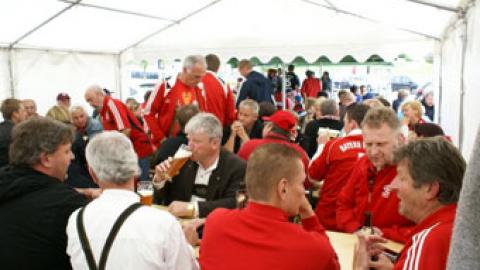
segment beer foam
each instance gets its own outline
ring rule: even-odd
[[[185,149],[181,148],[179,148],[175,154],[173,158],[176,159],[184,158],[188,158],[191,157],[192,153],[189,151]]]
[[[153,195],[153,190],[141,190],[137,191],[138,194],[143,197],[144,196],[149,196]]]

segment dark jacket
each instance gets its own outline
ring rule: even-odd
[[[263,136],[263,125],[262,121],[258,120],[256,120],[251,130],[248,135],[250,139],[261,139]],[[230,136],[231,132],[231,126],[228,126],[223,129],[223,133],[222,144],[223,145],[227,142]],[[236,136],[235,138],[234,145],[234,150],[233,148],[234,153],[238,153],[242,145],[240,137]]]
[[[273,104],[272,93],[273,95],[273,87],[271,81],[266,78],[265,76],[260,73],[255,71],[251,71],[246,77],[246,81],[242,85],[237,99],[237,103],[236,105],[238,109],[240,102],[246,99],[253,99],[259,103],[264,102],[269,102]]]
[[[235,195],[244,179],[246,164],[247,163],[234,154],[222,149],[220,153],[219,159],[217,167],[210,176],[207,191],[207,197],[205,202],[199,202],[199,217],[206,217],[210,212],[219,207],[226,208],[236,208],[236,202]],[[190,202],[193,191],[196,174],[199,165],[191,160],[189,160],[180,171],[179,175],[173,178],[171,182],[167,182],[164,188],[155,193],[155,201],[160,204],[169,205],[173,200]]]
[[[28,270],[39,269],[71,269],[69,258],[66,252],[67,239],[65,230],[70,214],[76,209],[85,205],[86,201],[84,197],[57,179],[51,177],[27,167],[13,167],[7,166],[0,170],[0,269]]]
[[[302,146],[307,153],[310,158],[314,155],[316,151],[318,146],[317,139],[318,135],[318,131],[320,127],[324,128],[328,128],[336,130],[341,130],[343,126],[341,121],[327,118],[323,118],[318,120],[315,119],[308,123],[305,129],[304,138],[302,142]]]
[[[11,121],[7,120],[1,123],[0,124],[0,167],[2,167],[8,164],[9,162],[9,147],[11,140],[11,132],[15,124]]]

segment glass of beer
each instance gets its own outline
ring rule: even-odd
[[[177,175],[178,175],[181,169],[187,161],[192,155],[192,153],[187,146],[188,145],[182,144],[177,151],[174,156],[170,163],[171,166],[169,168],[166,173],[165,178],[170,179],[171,179]]]
[[[153,197],[153,186],[151,181],[139,181],[137,184],[137,192],[140,196],[140,202],[145,205],[152,205]]]

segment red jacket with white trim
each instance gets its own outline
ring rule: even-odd
[[[364,213],[370,210],[372,217],[372,226],[378,227],[383,233],[386,238],[396,241],[405,242],[414,224],[398,213],[398,207],[399,201],[396,195],[390,187],[391,183],[397,174],[396,167],[392,165],[386,166],[378,172],[375,167],[370,161],[367,156],[363,156],[356,163],[346,184],[338,195],[337,204],[336,220],[338,229],[345,232],[352,233],[356,231],[362,227],[364,223]],[[373,180],[373,185],[371,195],[371,199],[369,202],[369,179]]]
[[[126,129],[130,129],[130,135],[129,137],[132,142],[135,151],[140,159],[141,159],[153,153],[153,148],[146,133],[143,132],[142,126],[138,120],[122,101],[106,96],[105,95],[102,108],[100,112],[100,116],[104,131],[105,130],[115,130],[120,131]]]
[[[443,207],[419,223],[413,230],[409,239],[403,249],[397,262],[394,267],[394,270],[428,270],[432,269],[439,270],[446,269],[447,260],[457,205],[454,204]]]
[[[216,74],[210,71],[208,71],[202,79],[203,88],[204,88],[206,96],[206,112],[209,112],[213,114],[219,119],[223,126],[229,126],[234,120],[236,116],[235,111],[235,105],[233,93],[227,84],[226,85],[218,78]]]
[[[176,133],[180,127],[174,122],[175,112],[178,107],[191,104],[198,104],[201,111],[205,111],[205,101],[204,92],[198,87],[190,87],[177,78],[174,86],[170,90],[169,88],[165,89],[165,83],[161,84],[153,91],[148,100],[145,109],[145,113],[144,117],[150,129],[152,136],[152,143],[158,147],[163,139]]]
[[[360,156],[365,153],[363,146],[363,134],[353,135],[331,140],[326,143],[321,155],[311,163],[308,171],[310,178],[324,182],[320,192],[320,197],[315,210],[317,216],[321,224],[328,230],[337,230],[336,221],[336,204],[338,194],[349,179],[352,170]]]

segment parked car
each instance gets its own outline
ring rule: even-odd
[[[397,91],[401,89],[407,89],[411,92],[414,90],[418,88],[418,84],[412,81],[410,77],[406,76],[396,76],[391,79],[391,87],[392,91]]]

